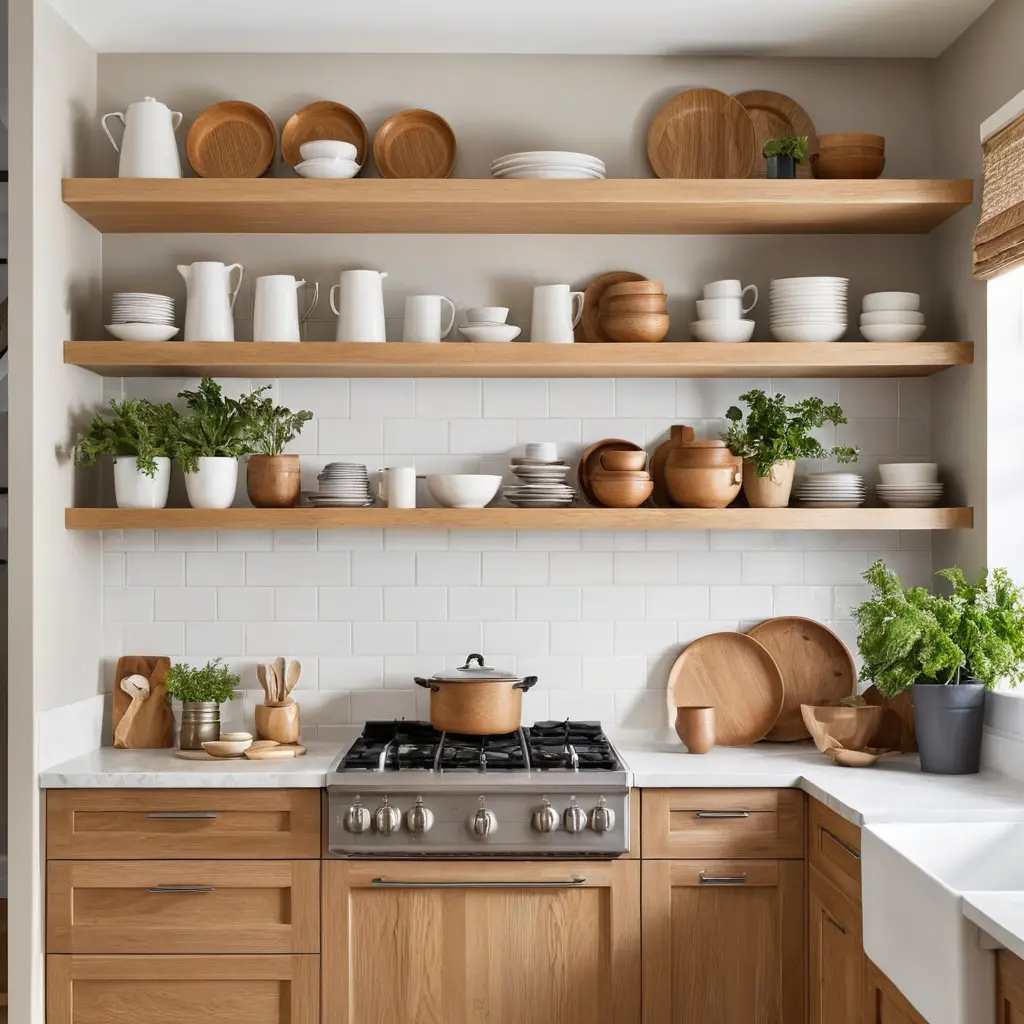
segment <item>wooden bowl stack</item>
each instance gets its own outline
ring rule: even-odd
[[[662,341],[669,331],[669,317],[667,313],[667,296],[660,281],[631,281],[612,285],[606,289],[601,297],[598,309],[599,321],[602,328],[615,342],[630,342],[649,343]]]
[[[877,179],[885,168],[885,140],[883,136],[866,133],[856,133],[851,132],[819,135],[819,151],[810,157],[814,177],[820,179]]]
[[[600,463],[591,474],[590,484],[594,496],[601,505],[611,508],[637,508],[650,497],[654,486],[650,473],[646,471],[646,451],[606,450],[600,456]]]

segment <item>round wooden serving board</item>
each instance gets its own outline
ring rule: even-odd
[[[612,339],[600,328],[599,317],[599,303],[604,292],[612,285],[625,282],[643,281],[647,279],[638,273],[624,271],[616,271],[599,276],[585,288],[582,314],[574,333],[576,342],[599,343],[612,343]]]
[[[374,158],[381,175],[386,178],[447,178],[453,170],[457,151],[456,137],[449,123],[435,112],[419,109],[411,109],[398,112],[383,123],[377,132],[374,141]]]
[[[211,178],[258,178],[265,174],[273,162],[277,146],[276,127],[267,114],[257,106],[243,101],[226,101],[214,105],[201,113],[192,124],[187,135],[186,150],[189,162],[198,176]]]
[[[298,110],[286,123],[282,132],[282,154],[286,162],[293,168],[302,161],[300,146],[309,141],[330,140],[349,142],[357,148],[356,161],[361,165],[365,164],[369,142],[367,128],[359,115],[345,105],[330,101],[316,101]]]
[[[794,100],[784,94],[768,90],[752,90],[737,94],[733,97],[744,106],[753,121],[757,139],[757,149],[759,156],[768,141],[785,137],[808,136],[808,155],[818,151],[818,139],[813,123],[804,108]],[[765,178],[767,173],[766,160],[762,157],[755,160],[749,178]],[[797,178],[812,178],[812,171],[809,163],[797,166]]]

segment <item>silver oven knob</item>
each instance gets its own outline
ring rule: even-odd
[[[576,796],[571,796],[569,806],[564,813],[563,818],[565,830],[570,833],[579,833],[586,829],[587,825],[587,816],[585,811],[577,805]]]
[[[350,833],[359,834],[367,832],[371,826],[371,820],[369,812],[361,803],[358,796],[353,805],[349,807],[344,816],[342,822],[344,829]]]
[[[434,823],[434,813],[424,806],[422,797],[418,796],[415,801],[415,805],[406,812],[406,826],[411,833],[426,833],[431,829]]]
[[[498,828],[498,820],[494,812],[485,806],[485,797],[479,797],[479,809],[469,818],[469,826],[475,835],[483,837],[493,834]]]
[[[590,818],[590,826],[592,830],[598,833],[603,833],[611,831],[614,828],[616,819],[614,810],[606,806],[606,800],[604,796],[598,798],[597,806],[591,811]]]
[[[375,829],[379,833],[387,835],[397,832],[401,826],[401,814],[399,810],[389,804],[387,795],[383,799],[383,804],[376,809],[373,816]]]
[[[553,808],[548,799],[544,797],[540,807],[534,810],[531,819],[532,828],[536,831],[542,833],[549,833],[557,830],[560,820],[558,812]]]

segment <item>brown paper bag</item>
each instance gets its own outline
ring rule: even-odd
[[[114,746],[121,748],[168,748],[173,746],[174,720],[165,684],[170,667],[170,659],[166,657],[148,656],[126,656],[118,659],[115,673],[113,696],[113,716]],[[150,695],[138,708],[123,736],[118,736],[118,727],[132,703],[130,695],[121,689],[121,680],[135,674],[144,676],[150,681]]]

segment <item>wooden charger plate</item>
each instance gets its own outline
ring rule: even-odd
[[[316,101],[303,107],[290,117],[282,131],[282,154],[286,162],[293,168],[302,161],[300,146],[309,141],[332,140],[349,142],[357,148],[356,160],[361,166],[365,164],[369,143],[368,130],[359,115],[345,105],[330,101]]]
[[[603,451],[612,450],[645,451],[641,446],[627,440],[610,438],[601,440],[592,445],[583,452],[577,467],[577,477],[580,490],[587,502],[591,505],[598,507],[604,507],[597,501],[591,486],[591,474],[599,464],[600,456]]]
[[[856,693],[857,673],[853,658],[843,641],[832,631],[822,624],[809,618],[790,616],[769,619],[750,629],[747,634],[759,642],[770,654],[781,672],[784,688],[784,700],[780,714],[765,738],[772,741],[791,742],[809,738],[810,734],[802,718],[801,704],[823,704],[837,701]]]
[[[456,137],[449,123],[437,113],[420,109],[411,109],[398,112],[382,124],[374,139],[374,157],[381,175],[386,178],[447,178],[453,170],[457,151]]]
[[[759,156],[768,141],[785,137],[807,136],[809,155],[818,150],[818,140],[814,125],[804,108],[794,100],[784,94],[768,90],[752,90],[737,94],[733,97],[742,104],[752,119],[755,128],[757,149]],[[765,178],[768,171],[764,158],[755,160],[749,178]],[[812,178],[812,169],[809,163],[797,166],[797,178]]]
[[[580,320],[575,330],[575,338],[576,342],[599,343],[615,343],[601,328],[599,321],[599,303],[605,291],[614,284],[647,280],[644,276],[633,272],[618,271],[601,275],[589,284],[584,291],[583,309]]]
[[[716,710],[716,745],[739,746],[750,744],[764,738],[776,721],[783,706],[784,689],[782,676],[773,658],[763,646],[747,634],[736,632],[723,632],[704,636],[690,644],[677,659],[670,672],[667,689],[669,720],[674,725],[677,706],[714,706]]]
[[[656,115],[648,134],[648,155],[656,175],[661,178],[747,178],[759,153],[754,123],[741,102],[715,89],[694,89],[680,94],[667,102]]]
[[[272,164],[276,153],[277,135],[274,123],[266,113],[255,105],[242,101],[226,101],[213,105],[201,113],[192,124],[187,135],[186,150],[190,165],[199,177],[222,178],[258,178],[265,174]]]

